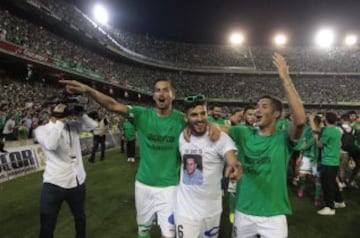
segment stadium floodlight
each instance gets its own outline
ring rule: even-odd
[[[236,33],[232,33],[230,36],[230,38],[229,38],[231,43],[235,45],[239,45],[243,43],[245,39],[243,34],[235,32]]]
[[[93,12],[96,20],[97,21],[102,24],[106,24],[108,21],[108,15],[107,11],[105,7],[99,4],[95,5]]]
[[[350,46],[352,46],[356,44],[357,42],[357,36],[353,34],[349,34],[348,36],[347,34],[344,40],[345,45]]]
[[[279,34],[275,35],[274,39],[274,43],[279,46],[282,46],[286,44],[287,42],[287,36],[284,34]]]
[[[324,48],[329,47],[334,43],[335,35],[333,30],[329,29],[321,29],[323,30],[319,30],[319,31],[316,35],[315,40],[317,45]]]

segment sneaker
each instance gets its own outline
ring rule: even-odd
[[[320,199],[315,199],[314,201],[314,205],[315,207],[319,207],[323,204],[322,203]]]
[[[129,157],[127,160],[127,162],[131,162],[131,158]]]
[[[337,208],[345,208],[346,206],[345,202],[334,202],[334,207]]]
[[[359,189],[359,185],[354,181],[353,180],[350,184],[350,186],[356,189]]]
[[[301,198],[304,196],[304,191],[302,189],[298,189],[297,194],[298,197]]]
[[[324,207],[323,209],[317,211],[318,214],[321,215],[335,215],[335,209],[332,209],[328,207]]]
[[[135,163],[135,158],[131,158],[131,162]]]

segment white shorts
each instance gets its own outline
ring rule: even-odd
[[[199,220],[192,220],[185,217],[180,216],[175,213],[176,233],[176,237],[181,238],[217,238],[220,229],[220,225],[221,213],[218,215],[207,218],[206,218]]]
[[[281,215],[266,217],[257,216],[249,215],[236,211],[234,224],[233,231],[233,238],[246,238],[253,237],[257,234],[264,238],[284,238],[288,237],[288,233],[287,220],[285,215]]]
[[[299,170],[300,174],[309,174],[314,176],[318,176],[317,164],[311,163],[311,161],[309,157],[303,156],[301,159],[300,164],[300,168]]]
[[[162,236],[170,238],[175,236],[174,210],[176,198],[176,186],[162,187],[154,187],[143,184],[137,180],[135,183],[135,202],[137,214],[137,218],[138,230],[139,234],[144,235],[148,234],[156,215],[157,215],[157,222],[161,230]]]

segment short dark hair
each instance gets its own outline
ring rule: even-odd
[[[331,124],[335,124],[337,122],[338,118],[336,114],[337,113],[331,112],[327,112],[325,115],[326,121]]]
[[[256,110],[256,108],[254,106],[250,105],[249,105],[245,107],[244,110],[244,114],[249,110]]]
[[[265,95],[261,97],[260,96],[259,100],[263,99],[267,99],[271,100],[271,102],[275,110],[276,111],[280,112],[280,116],[283,110],[283,106],[280,100],[268,95]]]
[[[206,108],[207,104],[206,100],[203,101],[196,101],[189,103],[185,103],[185,112],[189,111],[188,110],[197,106],[205,106]]]
[[[320,124],[322,120],[320,116],[316,115],[315,115],[314,119],[314,123],[317,125],[321,125]]]
[[[232,114],[230,115],[233,115],[239,112],[242,112],[242,109],[240,108],[233,108],[230,113]]]
[[[348,113],[344,113],[346,114],[341,115],[340,119],[345,121],[350,122],[350,114]]]
[[[202,94],[197,94],[199,95],[194,95],[188,96],[184,98],[184,104],[185,112],[186,112],[191,108],[193,108],[200,105],[206,107],[207,105],[206,97]]]

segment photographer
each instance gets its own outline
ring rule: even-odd
[[[97,123],[86,115],[87,114],[74,116],[74,113],[66,102],[57,104],[51,113],[50,121],[46,124],[38,127],[35,131],[35,135],[37,140],[44,150],[47,159],[45,170],[43,176],[43,185],[40,200],[40,238],[48,238],[53,237],[58,214],[63,201],[67,202],[74,217],[77,238],[81,238],[85,237],[86,231],[86,221],[84,208],[85,200],[85,179],[86,175],[83,164],[80,143],[80,133],[83,131],[90,131],[96,128]]]

